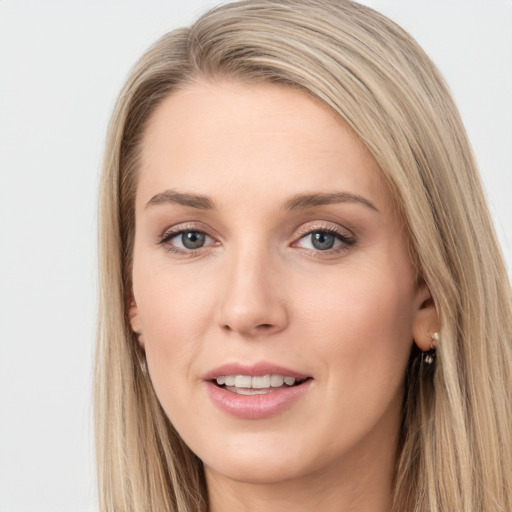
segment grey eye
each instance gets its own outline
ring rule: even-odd
[[[311,243],[314,248],[318,250],[328,250],[334,247],[336,240],[335,236],[329,233],[325,232],[314,232],[309,235],[311,238]]]
[[[203,247],[206,241],[207,235],[204,233],[196,231],[187,231],[182,233],[181,234],[181,242],[183,247],[187,249],[197,249]]]
[[[335,251],[339,249],[353,245],[354,241],[351,237],[345,235],[340,232],[323,229],[316,229],[318,230],[313,230],[301,237],[297,243],[297,246],[307,249],[322,252]]]
[[[215,244],[215,240],[203,231],[192,229],[182,229],[167,233],[161,240],[160,244],[164,246],[168,251],[183,254],[187,253],[190,255],[199,250]]]

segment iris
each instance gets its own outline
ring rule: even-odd
[[[318,250],[326,250],[330,249],[334,246],[335,240],[334,235],[324,232],[315,232],[311,234],[311,239],[313,247]]]
[[[201,247],[205,244],[206,237],[205,233],[194,231],[189,231],[181,233],[181,240],[184,247],[188,249],[196,249]]]

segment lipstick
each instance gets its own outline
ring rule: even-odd
[[[282,366],[266,362],[259,362],[255,364],[248,364],[230,363],[211,370],[203,377],[210,399],[220,410],[232,416],[243,419],[261,419],[274,416],[291,407],[310,389],[313,379],[308,375]]]

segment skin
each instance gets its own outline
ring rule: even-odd
[[[145,350],[151,379],[164,410],[186,443],[204,461],[211,511],[349,511],[382,512],[389,509],[401,411],[404,374],[413,339],[425,350],[431,344],[425,332],[433,332],[438,324],[427,287],[419,283],[411,263],[404,229],[378,166],[348,127],[313,98],[285,86],[225,82],[193,84],[165,99],[150,119],[142,144],[141,164],[136,197],[136,229],[133,266],[133,301],[129,308],[132,326]],[[241,419],[222,412],[207,395],[202,375],[220,365],[233,362],[250,363],[265,360],[312,376],[311,386],[301,398],[276,416],[257,420]],[[287,210],[283,205],[299,194],[329,194],[344,192],[362,198]],[[216,209],[174,203],[165,191],[208,195]],[[331,250],[320,250],[313,245],[311,232],[322,232],[332,228],[340,234]],[[206,232],[204,247],[192,250],[183,247],[179,230]]]

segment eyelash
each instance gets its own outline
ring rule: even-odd
[[[324,224],[306,228],[303,230],[299,231],[297,241],[293,244],[294,246],[307,237],[312,235],[315,233],[322,233],[334,236],[341,244],[336,248],[331,248],[326,250],[314,249],[306,249],[318,257],[326,256],[325,257],[336,255],[346,251],[357,242],[356,241],[355,237],[352,233],[348,236],[346,228],[343,233],[339,228]]]
[[[297,240],[291,246],[295,246],[303,239],[316,233],[325,233],[333,236],[342,244],[336,248],[332,248],[325,250],[303,248],[318,257],[336,255],[347,250],[356,243],[356,237],[352,234],[348,235],[337,228],[327,225],[317,225],[319,226],[309,227],[299,231]],[[200,247],[196,249],[181,249],[170,242],[175,238],[186,233],[195,233],[202,234],[211,239],[215,240],[213,236],[209,235],[205,230],[196,225],[185,225],[166,231],[161,237],[159,243],[169,252],[184,256],[193,256],[207,247]]]
[[[196,233],[203,234],[214,240],[214,238],[208,234],[205,230],[198,226],[193,224],[189,225],[183,225],[169,230],[164,233],[161,238],[159,244],[165,247],[165,249],[169,252],[184,256],[193,256],[203,249],[205,247],[201,247],[197,249],[189,249],[183,250],[171,244],[171,241],[175,238],[186,233]]]

